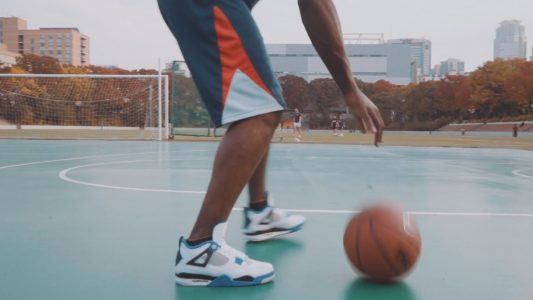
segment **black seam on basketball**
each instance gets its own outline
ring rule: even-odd
[[[404,247],[404,250],[401,250],[396,253],[399,254],[398,252],[402,252],[402,254],[405,254],[406,250],[408,252],[416,252],[420,253],[420,247],[417,247],[409,242],[410,243],[405,243],[401,245]],[[387,226],[384,226],[380,225],[380,230],[386,230],[394,234],[398,233],[393,229]],[[417,259],[415,257],[415,259],[412,263],[409,259],[409,266],[403,270],[405,271],[403,272],[410,270],[416,263]]]
[[[363,263],[360,257],[359,242],[361,234],[361,223],[358,219],[357,223],[358,227],[357,225],[356,242],[356,256],[357,264],[356,264],[359,268],[361,272],[365,273],[363,266]]]
[[[378,238],[376,233],[375,230],[372,217],[370,217],[369,220],[370,232],[372,237],[385,261],[387,265],[395,274],[395,275],[400,274],[391,261],[387,255],[387,254],[382,243],[381,242]]]

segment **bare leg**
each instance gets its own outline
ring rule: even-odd
[[[217,224],[226,221],[237,198],[258,167],[264,160],[273,134],[280,120],[281,112],[275,112],[239,121],[233,124],[226,134],[218,149],[215,159],[212,177],[201,209],[189,239],[193,241],[202,239],[210,236],[213,228]]]
[[[261,161],[257,167],[250,180],[248,184],[249,198],[249,203],[257,203],[266,200],[266,173],[268,158],[269,150],[268,147]]]

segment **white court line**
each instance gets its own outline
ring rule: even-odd
[[[141,155],[146,154],[156,154],[175,153],[179,153],[202,152],[207,152],[210,150],[191,150],[187,151],[180,151],[158,152],[144,152],[134,153],[112,154],[97,155],[89,156],[77,157],[61,159],[54,160],[38,161],[12,165],[0,166],[0,170],[5,169],[21,167],[33,165],[45,164],[49,163],[69,161],[97,158],[101,158],[117,156]]]
[[[62,170],[59,174],[59,178],[68,182],[89,186],[112,189],[123,190],[146,192],[180,193],[187,194],[205,194],[205,191],[191,191],[183,190],[161,189],[140,188],[132,187],[125,187],[99,184],[81,181],[70,178],[67,174],[71,171],[83,168],[97,166],[117,164],[137,163],[142,162],[160,162],[164,160],[134,160],[132,161],[127,161],[109,162],[90,164],[74,167]],[[515,213],[486,213],[464,212],[427,212],[414,211],[406,213],[414,215],[437,216],[456,216],[479,217],[498,217],[533,218],[533,214]],[[338,210],[304,209],[283,209],[288,212],[305,213],[341,214],[354,214],[360,212],[353,210]],[[233,211],[242,211],[244,208],[234,208]],[[171,159],[174,160],[191,160],[189,159]],[[202,159],[194,159],[197,160],[204,160]]]
[[[170,160],[140,160],[126,161],[110,162],[90,164],[78,166],[62,170],[59,174],[59,178],[65,181],[77,184],[88,186],[103,188],[132,191],[149,192],[175,193],[194,194],[205,194],[205,191],[193,191],[183,190],[161,189],[142,188],[117,186],[109,185],[99,184],[77,180],[70,178],[67,174],[71,171],[88,167],[108,165],[117,164],[138,163],[145,162],[156,162],[177,161],[206,160],[204,159],[172,159]]]
[[[200,194],[205,194],[205,191],[191,191],[181,190],[159,189],[150,189],[130,187],[124,187],[105,185],[80,181],[67,177],[68,172],[85,167],[118,163],[151,162],[155,160],[138,160],[136,161],[127,161],[84,165],[62,170],[59,175],[60,179],[70,182],[83,185],[104,188],[126,190],[134,191],[151,192],[177,193]],[[38,161],[20,164],[0,166],[0,170],[5,169],[34,165],[58,162],[71,161],[96,158],[101,158],[117,156],[123,156],[149,154],[179,153],[202,152],[209,152],[209,150],[189,150],[187,151],[153,152],[145,152],[86,156],[61,159],[54,160]],[[491,217],[514,217],[533,218],[533,214],[492,213],[441,212],[415,212],[407,212],[414,215],[441,216],[468,216]],[[344,214],[354,214],[360,212],[349,210],[322,210],[300,209],[285,209],[289,212],[309,213]],[[514,175],[530,179],[533,179],[533,176],[527,175],[520,173],[526,171],[533,171],[533,169],[519,169],[512,172]],[[234,208],[233,211],[242,211],[242,208]]]
[[[519,218],[517,217],[528,218],[533,218],[533,214],[525,214],[521,213],[517,214],[509,213],[479,213],[457,212],[425,212],[414,211],[410,212],[405,212],[413,215],[438,216],[457,216],[480,217],[512,217]],[[299,209],[282,209],[288,212],[305,213],[313,213],[336,214],[353,214],[358,213],[361,211],[349,210],[337,210]],[[240,207],[232,209],[235,211],[241,211],[244,209]]]
[[[533,176],[529,176],[529,175],[522,174],[522,172],[529,171],[533,171],[533,168],[529,168],[531,169],[520,169],[512,171],[513,174],[520,177],[531,179],[533,179]]]

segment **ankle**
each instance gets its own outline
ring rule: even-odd
[[[208,241],[212,240],[212,236],[209,236],[205,237],[197,239],[192,239],[190,238],[186,239],[187,244],[190,246],[196,246]]]
[[[268,202],[267,199],[264,199],[264,200],[253,202],[249,204],[249,208],[255,211],[260,211],[267,207],[268,206]]]

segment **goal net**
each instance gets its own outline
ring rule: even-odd
[[[111,75],[29,74],[0,74],[0,137],[7,138],[110,139],[137,139],[160,140],[169,136],[168,119],[168,77],[164,75]]]

